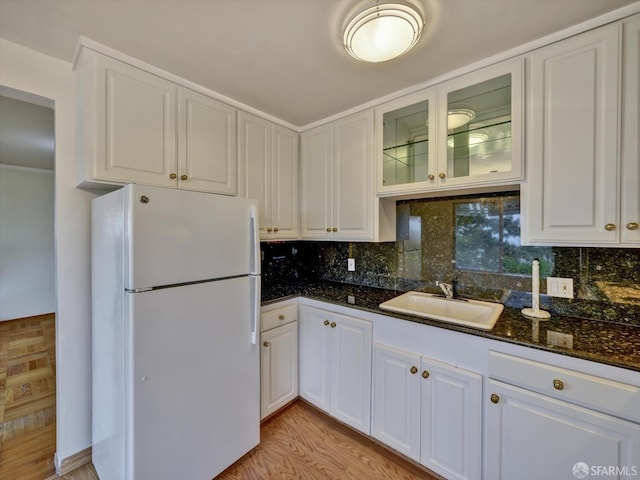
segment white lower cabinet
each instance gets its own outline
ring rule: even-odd
[[[300,309],[300,396],[344,423],[367,434],[370,433],[371,364],[372,334],[372,324],[368,321],[304,305]]]
[[[481,479],[482,399],[482,376],[435,360],[377,343],[374,349],[373,402],[373,420],[372,435],[389,446],[449,479]]]
[[[262,325],[264,330],[261,334],[261,419],[265,418],[298,397],[298,336],[297,305],[293,305],[262,313]],[[280,326],[272,327],[280,322]]]
[[[490,374],[493,378],[488,381],[486,409],[486,477],[493,480],[517,478],[523,480],[574,478],[622,478],[640,474],[640,424],[636,423],[640,414],[640,387],[507,355],[490,352]]]

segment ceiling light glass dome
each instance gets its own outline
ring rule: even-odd
[[[345,26],[343,37],[343,44],[348,53],[360,61],[375,63],[387,61],[402,55],[408,51],[417,43],[423,30],[424,22],[420,12],[414,7],[404,3],[378,3],[354,15]]]

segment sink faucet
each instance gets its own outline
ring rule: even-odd
[[[436,286],[439,286],[447,299],[450,299],[454,297],[453,285],[444,282],[436,281]]]
[[[450,284],[444,282],[436,281],[436,286],[439,286],[447,299],[454,299],[458,298],[458,290],[457,292],[458,282],[455,278]]]

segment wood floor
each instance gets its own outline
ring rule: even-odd
[[[418,479],[433,480],[437,478],[320,412],[302,401],[297,401],[264,423],[261,428],[261,444],[216,478],[216,480],[327,479],[354,480],[370,479],[407,480]],[[53,315],[45,315],[0,323],[0,480],[57,480],[53,460],[56,442],[55,407],[55,320]],[[99,480],[92,465],[84,465],[58,480]]]
[[[41,480],[50,476],[55,472],[53,461],[56,442],[55,347],[55,316],[51,314],[16,320],[0,322],[0,479]]]
[[[218,476],[215,480],[236,480],[325,479],[358,480],[370,479],[383,480],[411,480],[415,479],[432,480],[439,478],[430,474],[341,424],[302,401],[298,401],[264,423],[261,428],[261,444]]]

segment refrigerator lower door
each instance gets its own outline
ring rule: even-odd
[[[181,478],[193,480],[210,480],[259,443],[259,349],[251,340],[252,327],[251,282],[247,277],[157,290],[129,295],[130,329],[130,383],[127,460],[128,480],[173,480]]]

